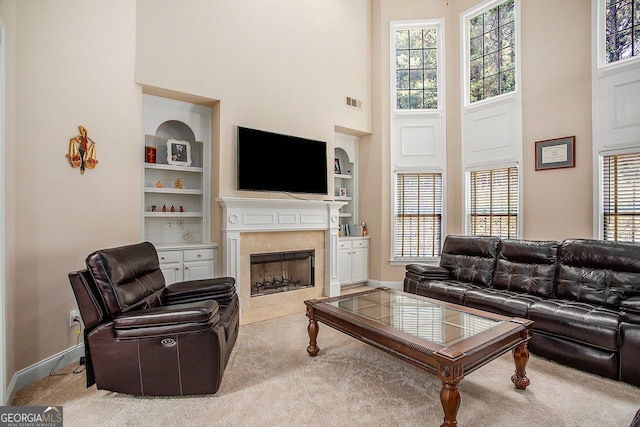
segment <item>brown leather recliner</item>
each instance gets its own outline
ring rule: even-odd
[[[217,392],[232,349],[238,336],[239,320],[239,304],[235,289],[235,278],[227,277],[181,282],[166,286],[155,247],[149,242],[95,251],[86,258],[86,269],[69,273],[69,279],[75,295],[84,325],[84,339],[86,362],[87,388],[96,383],[97,388],[134,395],[161,396],[212,394]]]

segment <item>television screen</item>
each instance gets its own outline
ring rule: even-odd
[[[238,190],[266,191],[317,194],[328,194],[326,142],[253,129],[239,126],[237,134],[238,166]]]

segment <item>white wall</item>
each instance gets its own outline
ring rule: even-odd
[[[236,194],[235,126],[240,125],[332,142],[335,125],[368,132],[371,126],[370,4],[368,0],[325,0],[313,3],[296,0],[259,1],[253,0],[216,1],[206,0],[179,2],[168,0],[139,0],[138,4],[136,81],[142,84],[172,89],[220,100],[220,155],[219,160],[224,172],[220,177],[220,196],[256,196],[255,193]],[[359,110],[345,106],[346,95],[363,100],[363,109]]]
[[[7,343],[8,360],[7,367],[8,380],[17,371],[75,344],[75,336],[68,326],[68,312],[76,306],[67,277],[68,272],[81,268],[88,253],[99,248],[139,241],[141,235],[140,90],[133,81],[135,54],[135,4],[129,0],[103,1],[60,0],[53,2],[22,0],[3,2],[0,10],[15,25],[7,30],[7,42],[11,50],[7,87],[11,88],[7,101],[7,151],[7,228],[11,234],[6,236],[8,269],[7,323],[10,327]],[[98,166],[81,176],[79,169],[71,168],[66,158],[70,139],[79,133],[78,125],[86,126],[89,135],[97,144]]]

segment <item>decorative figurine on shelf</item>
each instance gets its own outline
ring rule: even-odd
[[[181,189],[183,188],[183,184],[181,179],[179,178],[177,178],[174,183],[175,189]]]
[[[179,208],[180,213],[181,212],[184,212],[184,207],[182,204]]]
[[[366,223],[364,221],[361,223],[362,229],[362,236],[367,236],[368,234],[367,235]]]
[[[79,126],[80,134],[70,139],[69,152],[66,156],[69,162],[72,167],[80,167],[81,174],[84,174],[85,168],[92,169],[97,165],[98,161],[96,158],[95,149],[95,142],[88,137],[86,128]]]
[[[173,204],[170,209],[171,212],[175,212],[175,208]]]
[[[157,212],[157,207],[156,205],[152,205],[151,208],[151,212]]]
[[[167,212],[167,208],[166,205],[163,205],[162,210],[162,212]]]
[[[163,188],[163,185],[161,181],[159,180],[158,180],[155,185],[157,189],[158,188]]]

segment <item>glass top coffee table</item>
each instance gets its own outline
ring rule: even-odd
[[[512,318],[399,291],[384,287],[342,296],[305,301],[308,323],[309,345],[306,349],[310,356],[316,356],[320,350],[317,345],[318,321],[437,375],[443,383],[440,396],[444,412],[443,426],[455,426],[457,413],[460,403],[458,384],[466,375],[511,350],[515,361],[515,373],[510,377],[516,388],[524,390],[529,384],[525,369],[529,356],[527,348],[532,320]]]

